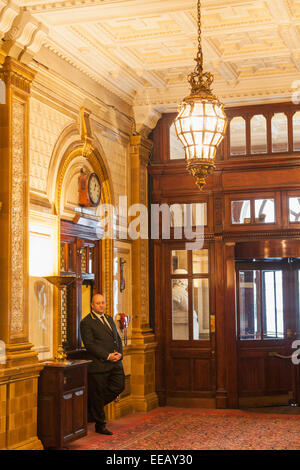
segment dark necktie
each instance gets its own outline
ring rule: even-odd
[[[108,326],[108,327],[111,331],[112,329],[109,323],[104,314],[103,313],[100,317],[101,322],[107,326]]]

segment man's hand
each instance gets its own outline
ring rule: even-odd
[[[122,356],[121,354],[117,352],[112,352],[114,353],[110,353],[107,359],[107,360],[112,362],[116,362],[120,360]]]

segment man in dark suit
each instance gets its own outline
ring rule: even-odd
[[[110,435],[113,433],[106,428],[104,406],[117,398],[120,393],[124,390],[125,377],[122,362],[123,354],[122,341],[117,331],[114,321],[110,316],[105,314],[105,310],[106,306],[104,297],[100,294],[95,294],[92,299],[91,312],[81,321],[80,326],[81,337],[85,347],[92,362],[88,364],[88,399],[89,421],[95,421],[95,431],[101,434]]]

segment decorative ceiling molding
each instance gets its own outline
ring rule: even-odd
[[[48,28],[46,27],[35,18],[28,11],[21,9],[16,5],[10,1],[6,3],[1,0],[0,7],[2,6],[0,13],[0,32],[2,41],[1,45],[1,49],[6,55],[23,62],[24,63],[28,63],[41,48],[48,34]]]
[[[134,106],[133,109],[134,113],[134,117],[136,124],[136,132],[144,136],[144,137],[148,137],[150,131],[154,129],[158,121],[161,117],[161,113],[158,112],[154,107],[150,105],[144,106]]]
[[[186,77],[193,69],[197,46],[197,21],[196,0],[70,0],[66,1],[44,0],[14,0],[18,7],[4,0],[0,0],[0,29],[6,38],[11,36],[15,26],[22,25],[22,31],[11,45],[6,47],[13,52],[22,46],[31,58],[41,46],[51,51],[66,62],[138,110],[146,106],[156,107],[178,104],[188,91]],[[300,0],[205,0],[202,7],[204,68],[214,74],[217,93],[225,101],[234,103],[239,100],[254,100],[256,92],[258,100],[282,99],[291,95],[291,90],[300,70]],[[139,111],[135,111],[138,121],[143,122]]]
[[[11,27],[15,17],[17,16],[19,12],[19,8],[14,3],[5,1],[6,0],[0,0],[0,32],[1,38],[3,37],[4,33],[6,33]]]

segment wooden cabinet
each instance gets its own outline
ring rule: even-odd
[[[38,435],[45,448],[53,447],[56,448],[62,448],[74,440],[81,438],[87,434],[87,365],[89,361],[85,361],[75,360],[76,361],[55,362],[47,363],[40,375],[38,387]]]

